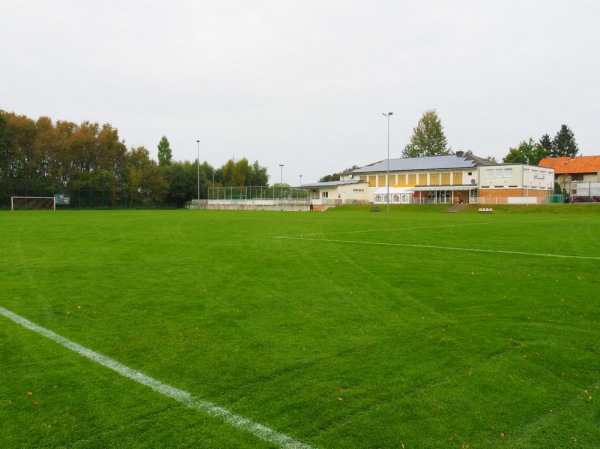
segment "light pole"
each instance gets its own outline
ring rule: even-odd
[[[528,207],[529,203],[528,193],[529,177],[529,160],[527,156],[526,159],[526,165],[527,169],[526,176],[526,207]]]
[[[389,183],[390,161],[390,153],[389,149],[390,137],[390,121],[389,119],[392,114],[393,116],[393,112],[389,112],[387,113],[382,113],[383,115],[387,117],[388,124],[387,153],[387,174],[386,178],[387,192],[387,211],[389,214],[390,208],[390,202]]]
[[[198,150],[197,169],[197,192],[198,206],[199,209],[200,205],[200,178],[199,173],[200,175],[199,166],[199,158],[200,150],[199,152],[200,145],[199,147],[200,141],[201,140],[197,140]]]
[[[282,189],[283,183],[282,178],[283,180],[283,174],[282,176],[284,164],[279,164],[281,172],[280,185],[280,200],[282,200]]]
[[[299,175],[300,181],[300,187],[302,184],[302,176],[304,175]]]

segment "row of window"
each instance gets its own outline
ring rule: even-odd
[[[513,174],[513,169],[511,168],[503,168],[498,169],[487,169],[486,172],[486,178],[490,179],[497,178],[512,178]]]

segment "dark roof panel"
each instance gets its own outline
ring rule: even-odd
[[[351,180],[332,181],[326,182],[322,182],[302,184],[300,187],[303,188],[310,188],[314,187],[316,188],[331,187],[335,187],[339,186],[357,184],[365,182],[356,178]]]
[[[496,165],[492,162],[475,156],[469,156],[448,155],[444,156],[437,156],[414,158],[389,159],[389,167],[390,171],[402,171],[448,169],[463,169],[474,168],[480,165]],[[361,167],[361,168],[352,171],[355,174],[377,172],[387,172],[387,159]]]

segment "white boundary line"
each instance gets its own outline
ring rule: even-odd
[[[557,254],[533,253],[519,251],[497,250],[473,248],[454,247],[429,245],[393,243],[375,242],[362,241],[331,239],[323,239],[299,237],[277,236],[273,238],[280,239],[300,240],[309,241],[341,243],[347,243],[367,245],[393,246],[404,247],[438,249],[459,251],[476,252],[497,253],[502,254],[521,255],[541,257],[564,258],[571,259],[600,260],[600,257],[590,256],[563,255]]]
[[[260,439],[284,449],[313,449],[312,447],[295,440],[290,437],[241,416],[235,414],[228,410],[213,403],[198,398],[183,390],[170,386],[140,372],[132,369],[106,356],[75,343],[0,306],[0,314],[20,325],[39,334],[44,336],[66,348],[71,350],[91,360],[124,376],[150,388],[156,392],[173,399],[188,407],[204,413],[212,417],[217,418],[229,425],[240,430],[248,432]]]
[[[494,222],[480,222],[476,223],[451,224],[447,225],[427,226],[419,226],[400,228],[376,229],[365,230],[351,231],[341,231],[335,233],[337,234],[347,234],[370,233],[393,232],[403,232],[409,230],[431,229],[444,228],[454,227],[475,226],[491,224],[494,224]],[[319,233],[312,233],[310,234],[300,234],[294,237],[302,237],[319,236],[323,234]],[[286,236],[281,236],[275,238],[289,238]]]

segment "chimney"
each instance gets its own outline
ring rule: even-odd
[[[456,151],[455,155],[458,157],[463,157],[464,155],[464,151]]]

